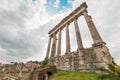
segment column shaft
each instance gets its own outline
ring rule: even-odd
[[[59,33],[58,42],[57,55],[57,56],[61,56],[61,30],[59,30]]]
[[[69,53],[70,51],[70,39],[69,32],[69,28],[67,24],[66,26],[66,53]]]
[[[51,53],[51,57],[55,57],[56,49],[56,43],[57,39],[56,38],[56,34],[53,35],[53,40]]]
[[[76,18],[74,21],[74,25],[75,29],[76,37],[78,48],[78,49],[82,49],[83,47],[82,41],[79,28]]]
[[[50,51],[51,39],[51,37],[49,37],[49,40],[47,49],[46,58],[48,59]]]
[[[88,26],[93,39],[94,43],[103,42],[94,24],[92,20],[91,16],[88,15],[87,11],[84,11],[83,14],[87,23]]]

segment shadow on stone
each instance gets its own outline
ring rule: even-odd
[[[47,67],[36,70],[33,71],[29,77],[29,80],[49,80],[49,79],[56,71],[56,67],[54,66],[47,66]]]

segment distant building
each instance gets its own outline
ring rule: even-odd
[[[16,69],[17,70],[19,71],[23,68],[24,64],[24,63],[21,62],[17,64]]]
[[[0,80],[4,78],[4,74],[0,74]]]
[[[0,62],[0,66],[3,66],[2,62]]]
[[[36,68],[42,67],[41,66],[41,64],[35,63],[31,61],[29,61],[25,63],[21,71],[23,71],[20,73],[30,73]]]
[[[16,66],[14,65],[9,65],[5,67],[4,66],[3,71],[5,73],[9,73],[17,71],[16,70]]]

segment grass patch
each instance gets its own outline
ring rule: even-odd
[[[97,79],[99,75],[95,73],[92,73],[80,72],[68,71],[58,70],[57,73],[54,74],[52,79],[50,80],[99,80]]]

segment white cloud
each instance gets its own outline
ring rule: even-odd
[[[1,61],[8,62],[18,60],[22,61],[26,61],[31,59],[34,60],[40,60],[44,59],[46,51],[48,38],[48,31],[52,29],[56,24],[60,22],[62,18],[63,18],[67,15],[84,1],[85,0],[76,0],[72,2],[72,9],[65,9],[61,11],[57,14],[52,16],[49,16],[46,10],[45,5],[47,3],[46,0],[35,0],[38,1],[33,4],[31,0],[26,0],[28,2],[25,2],[25,0],[19,0],[20,1],[16,0],[12,0],[13,2],[8,1],[10,0],[2,0],[0,3],[0,57]],[[120,5],[119,6],[120,1],[116,0],[112,1],[106,0],[107,1],[102,0],[98,2],[97,0],[93,0],[93,1],[86,0],[86,1],[88,5],[88,11],[89,13],[92,17],[95,24],[103,39],[107,44],[108,48],[109,48],[111,53],[115,60],[118,64],[120,63],[119,54],[120,50],[118,49],[120,46],[120,40],[119,36],[120,24],[119,25],[120,17],[120,13],[119,9]],[[83,17],[79,17],[78,21],[81,32],[84,45],[84,47],[88,47],[92,45],[92,40],[85,21]],[[71,38],[72,50],[76,50],[76,43],[73,35],[74,31],[73,27],[73,23],[71,23],[70,30],[71,34],[70,36]],[[62,49],[64,49],[62,52],[64,53],[65,49],[65,41],[64,36],[65,38],[64,29],[63,31],[62,40],[64,45],[62,45]],[[56,0],[57,4],[60,2]]]
[[[60,3],[60,0],[55,0],[54,7],[58,8]]]
[[[67,0],[67,2],[71,5],[73,2],[73,0]]]
[[[1,8],[0,13],[0,48],[5,50],[6,51],[8,52],[4,53],[3,54],[3,50],[1,51],[0,49],[0,59],[1,59],[7,62],[15,61],[19,61],[18,60],[19,57],[21,61],[25,61],[30,57],[34,57],[36,60],[35,56],[38,55],[39,53],[43,53],[42,50],[45,50],[42,47],[44,44],[45,43],[41,36],[43,36],[40,29],[40,25],[46,22],[44,19],[47,15],[44,4],[46,3],[45,0],[37,0],[39,1],[35,4],[32,3],[32,0],[26,0],[26,3],[25,0],[21,0],[21,2],[19,2],[16,0],[11,3],[10,2],[6,0],[6,3],[4,4],[4,8],[2,7],[0,7]],[[12,5],[16,4],[17,1],[19,4],[19,6],[9,7],[7,3],[14,4]],[[11,9],[15,7],[17,8],[14,10]],[[1,2],[0,4],[1,6]],[[35,53],[36,55],[34,55]],[[40,59],[41,61],[41,58]]]
[[[19,4],[21,0],[11,0],[9,3],[9,0],[1,0],[0,3],[0,10],[3,10],[1,9],[8,11],[15,11],[19,8],[20,4]],[[14,4],[13,5],[13,3],[14,3]]]

